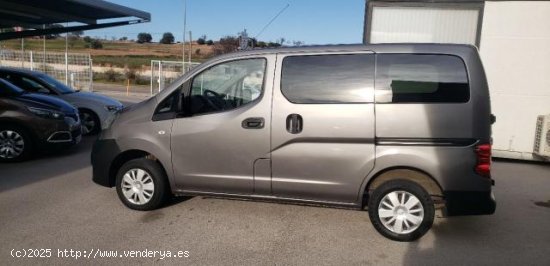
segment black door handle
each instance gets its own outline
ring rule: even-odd
[[[302,132],[303,126],[303,119],[301,115],[297,114],[291,114],[287,116],[286,124],[286,128],[289,133],[293,134],[297,134],[301,132]]]
[[[259,129],[264,128],[265,121],[264,118],[258,117],[250,117],[252,118],[248,118],[242,121],[242,127],[246,129]]]

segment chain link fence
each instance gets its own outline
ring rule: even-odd
[[[0,66],[22,68],[43,72],[70,86],[75,89],[93,91],[93,81],[92,60],[90,54],[46,52],[48,53],[32,51],[24,51],[0,49]]]
[[[169,85],[188,71],[200,63],[188,62],[184,63],[180,61],[169,61],[151,60],[151,95],[159,92]]]

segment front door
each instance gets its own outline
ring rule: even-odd
[[[272,130],[272,191],[275,197],[294,198],[319,201],[353,203],[359,198],[361,184],[374,165],[375,150],[374,139],[375,135],[374,96],[374,55],[369,52],[355,54],[340,53],[324,55],[310,54],[299,54],[279,55],[277,64],[280,74],[276,76],[273,97]]]
[[[185,99],[183,105],[185,116],[174,120],[171,139],[172,159],[176,185],[179,190],[202,192],[237,194],[252,194],[254,186],[254,162],[260,159],[269,159],[271,90],[272,71],[266,71],[274,67],[275,56],[262,56],[216,63],[197,74],[187,82],[187,88],[183,88]]]

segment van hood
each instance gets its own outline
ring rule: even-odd
[[[32,93],[25,93],[18,96],[16,99],[30,106],[38,108],[49,109],[59,111],[65,113],[72,113],[76,112],[76,108],[64,101],[58,98],[42,94]]]

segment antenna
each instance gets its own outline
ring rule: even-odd
[[[256,41],[260,35],[278,18],[290,5],[291,4],[288,4],[276,14],[262,29],[255,37]]]

